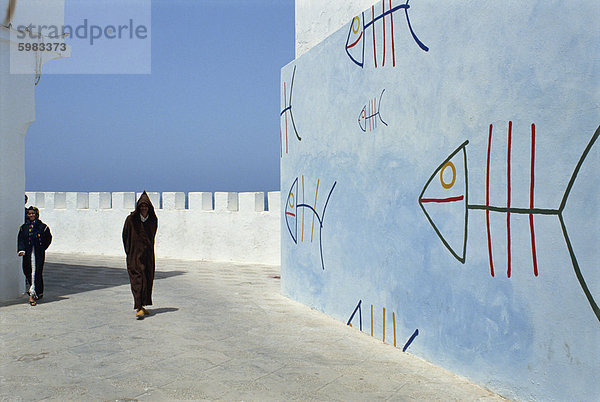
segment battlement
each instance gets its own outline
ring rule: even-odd
[[[237,212],[278,212],[280,204],[280,192],[268,192],[266,198],[264,192],[191,192],[187,193],[181,192],[147,192],[156,210],[187,210],[220,212],[224,211]],[[41,209],[72,209],[107,210],[111,209],[122,210],[135,210],[135,204],[141,193],[130,192],[27,192],[28,200],[27,206],[33,205]]]
[[[280,265],[280,192],[189,192],[148,192],[160,222],[155,247],[157,257],[185,259],[267,264]],[[53,236],[53,242],[48,252],[72,253],[98,255],[124,256],[121,235],[124,221],[128,214],[135,209],[135,204],[141,193],[126,192],[27,192],[28,200],[27,206],[34,205],[40,209],[40,219],[49,225]]]

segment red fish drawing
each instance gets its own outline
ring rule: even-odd
[[[512,135],[512,122],[509,122],[508,128],[507,169],[507,202],[505,206],[490,205],[490,179],[491,145],[493,126],[489,126],[486,175],[486,199],[484,205],[470,204],[468,198],[468,179],[466,146],[470,142],[466,141],[455,150],[439,165],[426,183],[418,199],[419,204],[440,240],[456,259],[464,264],[466,259],[467,229],[469,210],[480,210],[486,213],[487,240],[490,270],[491,275],[495,276],[492,254],[492,239],[490,227],[490,212],[506,213],[507,253],[507,277],[511,277],[511,216],[517,214],[528,215],[529,221],[534,276],[538,276],[534,223],[534,216],[545,215],[556,216],[560,223],[563,235],[571,260],[574,272],[583,291],[596,317],[600,322],[600,310],[584,279],[569,237],[563,213],[569,196],[581,167],[600,134],[600,125],[596,130],[581,156],[573,171],[558,208],[537,208],[534,204],[535,124],[531,124],[531,176],[529,196],[529,205],[525,207],[516,207],[511,204],[511,162],[510,158]],[[455,230],[451,233],[434,220],[432,215],[436,208],[443,205],[446,213],[463,217],[460,224],[460,230]],[[464,171],[464,175],[456,173]]]

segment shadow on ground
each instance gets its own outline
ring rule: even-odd
[[[179,309],[180,308],[170,307],[165,307],[163,308],[149,308],[150,312],[150,315],[146,317],[148,318],[152,318],[150,317],[160,314],[178,311]]]
[[[126,269],[100,266],[71,265],[67,264],[46,262],[44,265],[44,296],[41,302],[46,303],[68,299],[68,295],[118,286],[129,285],[129,277]],[[185,274],[185,271],[156,271],[154,281]],[[0,303],[0,307],[5,306],[23,303],[26,297],[24,296],[16,299],[7,301]]]

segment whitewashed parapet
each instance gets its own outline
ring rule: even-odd
[[[185,192],[162,192],[162,209],[169,210],[185,210]]]
[[[79,209],[89,209],[89,193],[78,192],[77,194],[76,201],[76,208]]]
[[[239,211],[238,204],[238,192],[215,192],[215,211]]]
[[[268,192],[268,208],[269,212],[276,213],[280,214],[281,210],[281,193],[278,191],[274,191],[272,192]]]
[[[88,208],[92,210],[105,209],[112,209],[112,198],[110,192],[89,192],[89,203]]]
[[[265,210],[265,200],[263,192],[247,192],[238,194],[239,210],[243,212],[247,211],[262,212]]]
[[[186,194],[182,192],[149,193],[159,218],[159,229],[156,242],[157,257],[218,261],[231,261],[249,263],[280,264],[280,192],[268,192],[268,207],[265,209],[265,193],[259,192],[238,193],[234,192],[208,192],[188,193],[188,202],[186,207]],[[42,220],[50,226],[55,239],[49,252],[123,256],[123,249],[120,236],[126,216],[135,208],[136,192],[95,192],[85,193],[69,192],[28,192],[28,205],[34,205],[40,207]],[[162,197],[162,209],[158,206]],[[72,230],[75,223],[78,230]]]
[[[59,198],[61,203],[64,196],[64,204],[66,209],[89,209],[89,194],[82,192],[67,192],[65,193],[56,193],[61,195],[57,197]],[[55,203],[55,208],[57,208]]]
[[[194,210],[211,211],[214,209],[213,204],[213,194],[210,192],[188,192],[189,209]]]
[[[187,198],[189,203],[186,207],[186,192],[153,192],[148,194],[156,210],[180,210],[246,212],[267,212],[276,213],[280,212],[280,191],[266,192],[214,192],[189,192]],[[29,201],[24,206],[35,206],[41,209],[59,209],[120,210],[133,210],[141,193],[129,192],[32,192],[26,192]],[[267,199],[265,210],[265,195]]]
[[[45,208],[46,205],[45,200],[45,193],[41,192],[36,192],[35,195],[35,201],[38,208]]]
[[[53,209],[53,196],[51,201],[45,192],[25,192],[28,199],[29,200],[25,203],[25,207],[33,206],[39,208],[45,208],[48,203],[52,204]]]
[[[113,209],[118,209],[133,210],[135,207],[135,192],[112,192],[112,205]]]
[[[77,204],[79,193],[75,192],[65,192],[65,209],[77,209]]]
[[[46,192],[42,193],[36,193],[36,203],[38,199],[38,196],[40,199],[44,199],[44,208],[49,209],[54,209],[54,193]],[[41,206],[37,207],[41,209]]]
[[[65,204],[65,194],[63,193],[52,192],[48,192],[47,191],[46,196],[47,201],[46,208],[57,209],[64,209],[66,205]]]
[[[54,195],[54,209],[66,209],[66,192],[55,192]]]

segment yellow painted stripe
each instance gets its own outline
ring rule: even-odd
[[[317,201],[317,197],[318,193],[319,183],[320,179],[318,179],[316,188],[315,197],[314,209],[316,212]],[[313,211],[313,216],[311,234],[311,244],[313,240],[314,224],[315,214]]]
[[[395,314],[393,311],[393,327],[394,343],[394,347],[396,347],[396,331],[395,318]]]
[[[383,333],[382,340],[385,344],[385,307],[383,307]]]

